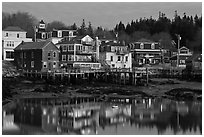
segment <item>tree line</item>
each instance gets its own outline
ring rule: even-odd
[[[176,11],[175,10],[175,15],[173,19],[172,20],[166,17],[164,13],[159,12],[159,16],[158,19],[153,19],[152,17],[148,18],[142,18],[130,21],[132,22],[126,24],[128,25],[124,25],[121,20],[118,24],[117,23],[114,29],[118,34],[119,35],[119,39],[128,42],[136,41],[142,38],[144,38],[156,41],[163,43],[164,48],[165,47],[169,47],[171,44],[171,40],[174,40],[176,44],[178,40],[177,35],[179,34],[181,37],[180,46],[185,46],[191,49],[196,52],[198,52],[202,50],[202,17],[198,17],[196,14],[193,18],[193,16],[187,16],[185,12],[182,17],[176,13],[178,12]]]
[[[46,24],[47,31],[51,31],[53,28],[58,29],[70,29],[77,30],[78,35],[89,35],[93,37],[98,36],[96,37],[107,39],[116,39],[117,35],[117,40],[122,41],[127,43],[136,41],[142,38],[144,38],[158,42],[162,43],[161,45],[165,48],[171,48],[173,39],[177,44],[177,39],[176,34],[180,34],[181,38],[181,46],[185,46],[196,52],[202,51],[202,16],[198,17],[197,15],[193,16],[187,16],[185,12],[182,17],[175,11],[175,15],[172,20],[166,17],[164,13],[159,12],[159,16],[158,19],[153,19],[152,17],[148,18],[142,18],[130,21],[132,23],[123,24],[121,20],[112,30],[102,28],[101,26],[93,28],[91,22],[89,21],[87,26],[84,18],[82,21],[82,25],[78,27],[75,22],[73,25],[67,25],[62,22],[58,21],[53,21]],[[34,38],[34,27],[39,24],[37,18],[26,12],[19,12],[11,14],[3,12],[2,15],[2,30],[9,26],[18,26],[27,31],[27,37]]]

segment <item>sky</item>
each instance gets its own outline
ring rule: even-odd
[[[27,12],[34,16],[39,20],[43,19],[47,23],[51,22],[55,20],[57,21],[61,21],[67,25],[71,25],[75,22],[79,27],[82,23],[82,21],[84,18],[87,26],[89,21],[91,22],[92,26],[96,27],[101,26],[104,28],[113,29],[117,23],[121,21],[125,24],[129,23],[134,20],[141,18],[150,18],[150,15],[157,20],[160,11],[164,13],[168,18],[173,19],[174,14],[176,9],[179,16],[183,16],[184,11],[188,15],[196,16],[195,15],[201,16],[202,12],[202,2],[2,2],[2,12],[14,13],[18,11]]]

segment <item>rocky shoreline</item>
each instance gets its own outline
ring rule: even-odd
[[[44,81],[33,81],[27,80],[23,78],[3,78],[2,90],[3,92],[3,105],[15,99],[25,97],[32,97],[30,98],[41,97],[66,97],[89,96],[95,96],[101,99],[107,99],[110,97],[122,98],[153,97],[168,98],[174,100],[202,100],[202,82],[195,82],[181,81],[173,79],[151,79],[148,86],[136,86],[126,85],[128,86],[103,83],[98,83],[94,82],[90,84],[72,85],[53,85],[49,84]]]

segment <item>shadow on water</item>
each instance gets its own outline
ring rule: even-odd
[[[83,97],[76,98],[30,98],[18,99],[14,103],[3,109],[3,134],[202,134],[202,102],[187,102],[181,101],[179,102],[166,99],[152,98],[121,98],[112,98],[106,101],[98,101],[97,98]]]

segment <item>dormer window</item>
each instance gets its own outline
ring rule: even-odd
[[[151,45],[151,49],[155,49],[155,44],[153,42]]]
[[[144,43],[141,43],[140,45],[140,49],[144,49]]]

